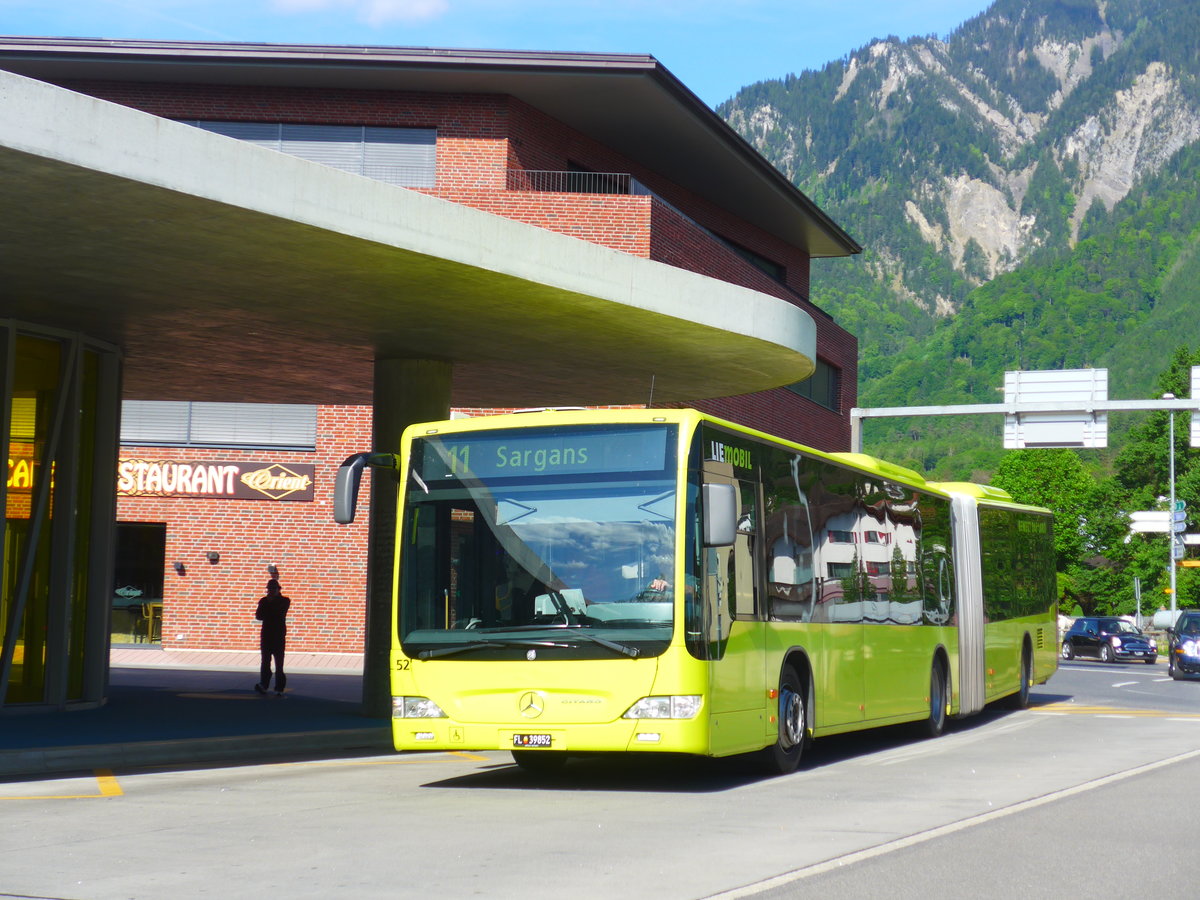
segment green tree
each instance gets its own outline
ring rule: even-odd
[[[1006,454],[997,471],[992,483],[1008,491],[1016,501],[1050,508],[1055,513],[1055,546],[1061,606],[1068,609],[1076,605],[1086,614],[1126,612],[1122,607],[1133,603],[1132,575],[1128,575],[1130,549],[1125,542],[1128,531],[1128,519],[1124,511],[1126,492],[1112,478],[1099,480],[1086,470],[1075,450],[1046,448],[1015,451]]]
[[[1170,413],[1163,411],[1149,414],[1144,422],[1130,429],[1125,445],[1115,459],[1116,477],[1127,492],[1129,510],[1167,510],[1165,499],[1170,493]],[[1145,592],[1156,599],[1147,602],[1155,606],[1170,601],[1162,592],[1169,581],[1169,542],[1163,534],[1132,535],[1127,563],[1129,572],[1142,578]],[[1187,505],[1190,531],[1200,530],[1200,454],[1189,445],[1188,417],[1176,413],[1174,427],[1175,496]],[[1167,369],[1158,376],[1154,389],[1156,395],[1172,393],[1181,398],[1190,395],[1190,367],[1200,364],[1200,351],[1179,346],[1173,354]],[[1176,572],[1177,604],[1179,608],[1200,607],[1200,579],[1194,569],[1179,568]]]
[[[1137,509],[1153,509],[1157,498],[1169,494],[1170,447],[1168,437],[1170,430],[1170,412],[1152,412],[1144,422],[1130,429],[1125,444],[1115,460],[1118,479],[1140,504]],[[1200,501],[1200,472],[1191,475],[1197,454],[1190,448],[1186,417],[1176,414],[1174,432],[1175,468],[1177,488],[1184,483],[1188,494],[1182,499]],[[1190,367],[1200,365],[1200,350],[1194,351],[1180,346],[1173,354],[1167,370],[1160,374],[1155,385],[1155,397],[1170,392],[1180,399],[1190,395]]]
[[[908,570],[908,564],[903,555],[900,547],[897,543],[893,549],[890,567],[890,575],[891,585],[890,594],[892,602],[897,603],[907,602],[910,598]]]
[[[1039,449],[1016,450],[1005,455],[992,481],[995,486],[1004,489],[1018,502],[1047,507],[1055,512],[1055,549],[1059,570],[1063,571],[1067,565],[1098,553],[1099,543],[1108,534],[1102,523],[1103,493],[1095,478],[1087,472],[1075,452],[1068,449]]]
[[[977,283],[985,281],[989,276],[989,265],[986,255],[976,240],[972,238],[967,241],[963,254],[961,266],[963,272],[968,278]]]

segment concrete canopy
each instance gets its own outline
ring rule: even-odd
[[[125,396],[133,398],[345,403],[370,403],[374,358],[436,359],[453,363],[455,405],[530,405],[644,402],[653,379],[655,400],[683,400],[760,390],[808,377],[815,357],[815,325],[806,313],[782,300],[393,186],[378,183],[0,71],[0,175],[5,185],[0,230],[1,315],[82,331],[122,347],[126,353]]]
[[[508,95],[656,172],[669,173],[672,182],[816,257],[843,256],[860,252],[862,247],[652,56],[635,54],[544,52],[463,49],[141,41],[72,38],[0,37],[0,68],[57,85],[80,79],[108,81],[146,80],[188,84],[230,85]]]

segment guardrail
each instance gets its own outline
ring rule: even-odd
[[[506,186],[507,190],[558,193],[579,193],[621,195],[649,195],[650,191],[628,173],[609,173],[570,171],[507,169]]]

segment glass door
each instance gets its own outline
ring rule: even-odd
[[[114,586],[112,596],[112,627],[111,638],[113,644],[161,644],[161,628],[165,559],[166,524],[117,523],[114,566]]]

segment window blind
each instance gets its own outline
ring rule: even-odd
[[[276,404],[127,400],[122,403],[121,440],[123,444],[238,447],[283,447],[315,450],[317,406],[305,404]]]
[[[185,120],[185,124],[309,160],[316,163],[388,183],[409,187],[434,187],[436,172],[436,129],[330,125],[323,125]]]

